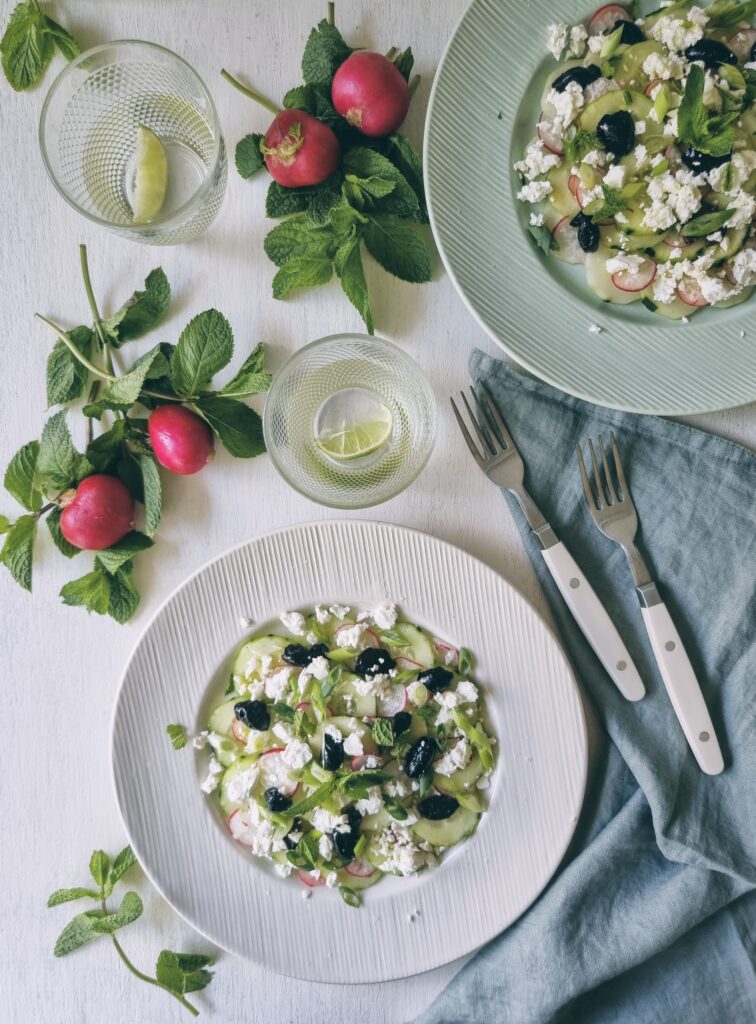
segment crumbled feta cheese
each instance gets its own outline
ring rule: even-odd
[[[677,138],[678,134],[678,110],[674,109],[668,113],[668,114],[663,127],[663,134],[667,137]]]
[[[570,82],[563,91],[559,92],[552,88],[547,95],[546,102],[554,111],[553,121],[556,128],[562,130],[572,123],[580,109],[584,106],[585,100],[583,89],[577,82]]]
[[[640,144],[634,148],[634,157],[636,165],[638,171],[642,171],[648,163],[648,152],[645,145]]]
[[[369,789],[367,798],[359,799],[356,803],[356,809],[364,816],[378,813],[383,808],[383,800],[380,787],[376,786]]]
[[[296,636],[304,636],[306,631],[305,624],[305,618],[300,612],[283,612],[280,616],[280,620],[287,630],[292,634]]]
[[[366,755],[363,766],[365,770],[369,770],[377,768],[381,766],[382,762],[380,757],[373,755]]]
[[[531,226],[538,227],[543,226],[544,222],[544,214],[534,212],[530,214],[529,222]]]
[[[583,24],[579,24],[570,28],[568,48],[570,55],[577,58],[582,57],[585,52],[588,33],[586,28]]]
[[[273,701],[281,701],[287,692],[289,685],[289,680],[294,671],[293,667],[287,666],[280,669],[265,679],[264,684],[264,691],[267,698]]]
[[[456,687],[456,692],[462,703],[475,702],[478,698],[478,690],[475,684],[468,680],[460,680]],[[592,329],[597,326],[592,324],[590,329],[591,333],[600,333],[601,329],[599,326],[597,330]]]
[[[466,767],[470,760],[472,755],[472,751],[469,743],[464,737],[445,752],[442,758],[437,761],[434,766],[434,770],[438,773],[449,777],[457,771]]]
[[[547,181],[531,181],[518,192],[517,197],[520,201],[533,203],[537,203],[541,201],[552,192],[552,184]]]
[[[318,851],[320,857],[327,861],[330,860],[333,854],[333,841],[329,835],[325,834],[320,837],[318,844]]]
[[[592,53],[599,53],[603,47],[606,38],[602,35],[596,35],[594,36],[590,36],[587,40],[587,44],[588,50]]]
[[[315,808],[312,813],[311,817],[313,827],[318,831],[324,834],[337,831],[341,832],[348,831],[350,827],[346,815],[335,815],[323,808]]]
[[[528,144],[522,159],[514,164],[515,168],[529,181],[547,172],[560,163],[561,157],[548,151],[540,139],[537,139]]]
[[[312,889],[308,888],[301,893],[302,899],[306,900],[311,898],[312,894]]]
[[[610,258],[606,261],[606,271],[610,274],[617,274],[626,271],[633,273],[637,271],[644,261],[644,257],[629,253],[619,253],[615,256]]]
[[[386,789],[387,795],[401,798],[407,796],[412,792],[410,784],[399,779],[397,780],[386,784]]]
[[[588,329],[589,333],[598,334],[602,332],[602,327],[594,323],[590,325]]]
[[[342,622],[346,618],[350,610],[349,606],[345,606],[334,604],[329,609],[331,614]]]
[[[347,737],[343,744],[344,753],[350,756],[359,756],[363,754],[364,750],[361,737],[364,735],[364,731],[362,732],[354,732]]]
[[[312,646],[319,642],[320,640],[319,636],[313,631],[310,631],[306,633],[305,642],[310,646]]]
[[[292,865],[287,861],[285,861],[274,864],[274,871],[280,876],[285,878],[289,876],[293,869]]]
[[[697,22],[692,22],[692,13],[700,11],[700,8],[691,8],[686,15],[687,22],[681,18],[676,18],[670,15],[661,17],[651,28],[650,33],[652,38],[663,43],[669,49],[675,51],[683,51],[688,47],[699,41],[704,35],[703,26]]]
[[[272,729],[273,734],[285,745],[294,738],[294,733],[292,727],[286,722],[282,720],[275,724]]]
[[[208,774],[201,784],[201,788],[204,793],[209,794],[215,790],[220,782],[220,778],[224,771],[223,767],[215,757],[211,757],[208,766]]]
[[[617,211],[614,216],[615,220],[618,224],[629,224],[629,218],[621,211]]]
[[[440,709],[437,715],[437,724],[444,724],[449,721],[452,717],[451,711],[461,703],[460,699],[457,693],[453,691],[446,691],[434,695],[434,700],[439,704]]]
[[[744,288],[756,284],[756,249],[742,249],[734,258],[731,270],[732,276],[739,287]]]
[[[667,206],[663,203],[656,201],[644,212],[643,224],[652,230],[657,231],[665,230],[669,228],[675,223],[676,219],[674,212]]]
[[[615,81],[604,77],[600,77],[593,82],[587,85],[584,90],[584,99],[585,103],[591,103],[609,91],[617,91],[618,87]]]
[[[701,7],[694,6],[691,7],[686,16],[688,21],[692,24],[704,28],[710,19],[709,16]]]
[[[678,247],[671,247],[669,255],[670,259],[678,259],[682,256],[683,252],[682,248]]]
[[[664,54],[652,53],[643,62],[643,72],[651,79],[660,79],[664,81],[683,78],[686,70],[686,61],[682,58],[673,53]]]
[[[476,788],[480,790],[487,790],[490,786],[490,781],[486,774],[477,780],[476,784]]]
[[[340,729],[336,726],[332,724],[329,724],[324,727],[323,731],[324,735],[328,735],[337,743],[342,743],[343,735]]]
[[[395,822],[380,834],[377,845],[377,854],[382,859],[381,868],[385,871],[404,876],[416,874],[421,868],[437,863],[434,855],[427,843],[417,843],[415,834],[407,827]]]
[[[203,730],[192,739],[192,745],[194,749],[201,750],[205,748],[207,744],[209,734],[207,730]]]
[[[392,629],[396,623],[398,615],[397,608],[393,603],[386,602],[373,609],[371,614],[375,624],[379,629],[386,630]]]
[[[226,794],[229,801],[233,803],[241,803],[248,799],[252,789],[257,781],[258,771],[257,765],[253,765],[248,768],[238,773],[231,778],[226,787]]]
[[[597,149],[589,151],[582,159],[582,162],[593,167],[603,167],[606,162],[606,155],[607,154]]]
[[[625,166],[617,164],[609,168],[603,180],[605,185],[612,188],[619,189],[623,187],[625,182],[626,170]]]
[[[724,226],[731,228],[739,228],[744,227],[749,224],[756,214],[756,198],[743,190],[728,201],[728,206],[735,210]]]
[[[643,120],[635,121],[634,126],[635,135],[642,135],[646,130],[646,122]]]
[[[322,625],[328,623],[331,617],[331,614],[328,609],[321,605],[316,605],[315,610],[315,614],[317,622]]]
[[[357,623],[350,627],[343,627],[339,629],[335,635],[336,643],[338,648],[357,649],[360,645],[362,636],[367,627],[362,623]]]
[[[307,667],[307,673],[312,677],[319,681],[325,679],[330,671],[330,665],[327,659],[322,656],[312,659]]]
[[[328,888],[333,888],[337,886],[338,882],[338,876],[336,872],[332,871],[327,874],[325,882]]]
[[[312,760],[312,752],[309,746],[306,742],[296,739],[292,739],[287,744],[281,755],[283,762],[292,770],[297,770],[302,768]]]
[[[568,38],[568,26],[563,23],[555,23],[550,25],[548,29],[547,46],[556,61],[559,59],[567,44]]]

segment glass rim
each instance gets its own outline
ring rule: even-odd
[[[380,336],[357,332],[340,332],[316,339],[297,349],[274,374],[270,390],[266,395],[262,418],[263,436],[270,461],[278,473],[294,491],[316,504],[337,510],[350,511],[376,507],[400,495],[415,482],[427,465],[434,451],[438,429],[438,405],[435,393],[427,377],[417,361],[395,342]],[[313,495],[293,480],[268,443],[272,404],[271,400],[275,395],[283,374],[303,353],[331,342],[349,339],[372,344],[393,346],[395,350],[417,376],[427,392],[431,419],[427,452],[407,481],[397,488],[367,504],[360,502],[337,502]]]
[[[48,175],[56,190],[70,206],[93,223],[115,230],[138,234],[154,228],[168,226],[183,219],[187,211],[210,189],[221,158],[223,141],[219,117],[213,98],[200,75],[184,58],[167,47],[149,41],[136,39],[120,39],[96,45],[80,53],[63,68],[53,81],[47,92],[41,109],[38,132],[38,139],[43,162]],[[211,164],[200,186],[180,207],[168,214],[159,216],[144,224],[117,223],[98,216],[85,209],[64,190],[52,168],[45,139],[45,132],[49,107],[61,84],[65,82],[68,76],[87,59],[104,50],[122,46],[129,47],[142,47],[165,54],[184,66],[197,82],[207,99],[213,120],[214,138],[214,149]]]

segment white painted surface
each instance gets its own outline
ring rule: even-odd
[[[115,689],[127,655],[153,611],[178,583],[213,555],[272,527],[334,516],[288,490],[265,458],[242,464],[222,455],[198,478],[168,481],[165,517],[156,550],[138,561],[137,580],[145,597],[138,616],[127,628],[61,606],[56,592],[78,570],[55,553],[44,534],[36,561],[34,598],[19,590],[5,571],[0,573],[0,663],[4,670],[3,828],[0,837],[1,1020],[15,1024],[44,1019],[48,1024],[161,1023],[190,1019],[168,996],[131,978],[103,939],[60,962],[52,959],[52,945],[71,908],[45,909],[46,896],[57,887],[85,883],[89,851],[98,846],[115,852],[125,840],[112,793],[109,768],[110,717]],[[52,339],[31,317],[38,310],[73,326],[86,316],[86,302],[79,278],[77,244],[88,243],[95,287],[105,309],[113,308],[160,262],[175,289],[175,315],[160,335],[174,340],[189,316],[214,304],[228,316],[237,335],[237,364],[256,340],[267,342],[274,370],[299,344],[336,331],[359,329],[359,320],[333,284],[282,303],[270,299],[271,266],[262,252],[264,181],[245,183],[231,172],[225,206],[209,235],[188,247],[160,251],[130,244],[95,228],[66,206],[47,181],[37,146],[37,120],[46,87],[18,96],[0,81],[0,258],[3,313],[0,346],[0,408],[3,464],[22,443],[39,435],[45,411],[44,368]],[[221,0],[190,4],[182,0],[70,0],[49,9],[87,45],[115,38],[147,38],[178,51],[198,70],[214,93],[230,148],[245,131],[265,129],[267,115],[223,85],[217,74],[223,64],[274,97],[298,81],[298,64],[307,31],[322,16],[321,3]],[[542,609],[544,604],[503,502],[473,465],[449,416],[442,412],[436,452],[424,474],[408,492],[376,510],[356,513],[416,527],[460,545],[492,565]],[[195,998],[206,1020],[223,1024],[259,1019],[296,1024],[392,1024],[410,1020],[430,1003],[459,966],[454,965],[405,982],[346,989],[287,981],[224,955],[210,989]],[[465,310],[440,268],[432,286],[405,286],[372,266],[368,270],[378,332],[399,341],[427,370],[441,402],[466,379],[466,361],[472,344],[496,351]],[[439,53],[464,7],[463,0],[423,3],[419,0],[343,1],[336,14],[348,40],[381,50],[411,42],[423,80],[405,129],[419,143],[424,106]],[[136,875],[134,882],[146,900],[146,915],[122,935],[136,964],[149,970],[160,948],[205,950],[205,946]],[[756,406],[695,419],[696,423],[746,444],[756,442]],[[13,3],[0,5],[3,24]]]

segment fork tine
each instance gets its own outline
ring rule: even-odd
[[[515,449],[516,447],[503,419],[489,390],[485,383],[481,381],[480,386],[486,401],[486,409],[492,417],[500,436],[501,440],[510,448]]]
[[[484,459],[474,442],[472,437],[455,403],[453,398],[450,397],[450,402],[459,427],[470,451],[479,466],[483,465]]]
[[[599,435],[599,443],[606,480],[611,500],[610,504],[616,504],[619,500],[614,487],[612,475],[609,464],[603,438],[603,435]]]
[[[484,455],[490,452],[491,455],[497,455],[497,448],[489,436],[484,432],[469,403],[464,391],[460,391],[460,395],[482,446]]]
[[[481,401],[473,386],[469,389],[475,405],[479,413],[478,422],[488,438],[492,439],[494,446],[499,446],[504,450],[506,446],[497,431],[495,423],[486,403],[485,396]]]
[[[585,497],[591,511],[594,512],[597,510],[596,502],[589,478],[580,445],[576,445],[576,449],[580,473]]]
[[[615,465],[619,485],[623,496],[623,500],[627,500],[632,504],[632,497],[625,478],[623,467],[614,431],[610,431],[610,439]]]
[[[606,495],[603,489],[601,473],[599,468],[592,440],[590,438],[588,442],[594,476],[597,499],[597,506],[600,510],[607,502]]]

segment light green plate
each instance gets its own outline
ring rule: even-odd
[[[446,269],[470,310],[483,327],[520,365],[562,390],[603,405],[644,413],[683,414],[728,408],[756,399],[756,297],[728,310],[703,309],[686,324],[665,321],[638,304],[619,308],[602,302],[586,287],[583,266],[568,266],[539,253],[526,229],[529,206],[514,199],[519,186],[512,166],[535,131],[545,73],[555,65],[546,48],[547,26],[554,21],[574,23],[591,15],[595,5],[579,0],[527,3],[522,0],[473,0],[446,49],[433,86],[425,134],[425,171],[431,223]],[[604,328],[601,334],[588,333],[592,322]]]

